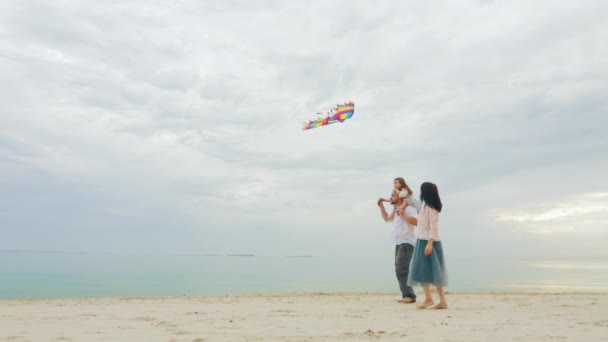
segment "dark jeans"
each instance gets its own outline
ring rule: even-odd
[[[410,265],[414,249],[414,246],[406,243],[400,245],[396,245],[395,252],[395,269],[396,275],[403,298],[409,297],[415,300],[416,296],[412,287],[407,285],[407,283]]]

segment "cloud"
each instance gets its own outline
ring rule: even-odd
[[[605,193],[599,178],[607,168],[605,135],[608,79],[607,48],[604,42],[606,4],[596,1],[556,4],[481,1],[434,4],[348,2],[348,6],[320,1],[304,3],[227,1],[206,3],[139,1],[116,2],[6,1],[0,5],[0,157],[0,199],[11,206],[1,214],[3,238],[0,247],[53,244],[57,248],[128,248],[129,242],[141,241],[141,248],[190,249],[209,248],[275,250],[301,240],[302,253],[325,252],[351,235],[359,249],[380,238],[374,227],[380,225],[374,199],[389,193],[393,177],[404,176],[416,191],[422,180],[437,181],[446,200],[445,225],[469,228],[462,234],[445,233],[459,246],[466,246],[487,225],[500,227],[558,222],[592,234],[593,224],[576,221],[588,193]],[[356,101],[356,116],[343,124],[302,132],[300,123],[347,99]],[[93,220],[106,236],[119,236],[123,229],[152,234],[150,240],[134,233],[121,244],[97,234],[99,243],[75,232]],[[44,230],[40,222],[29,220],[31,198],[37,198],[41,221],[56,222],[57,238],[29,242],[26,238]],[[556,186],[570,188],[577,205],[567,209],[554,200]],[[487,219],[487,211],[493,213],[526,221]],[[256,240],[256,245],[235,239],[236,235]],[[500,229],[491,229],[494,239],[503,238]],[[532,195],[526,190],[538,186],[544,189]],[[589,213],[599,225],[606,218]],[[80,213],[69,218],[72,206]]]
[[[562,232],[578,234],[593,233],[603,232],[608,225],[608,193],[589,193],[570,198],[561,198],[557,201],[553,203],[545,203],[524,208],[503,210],[497,209],[490,214],[497,222],[502,222],[513,223],[520,229],[536,233],[543,234],[562,233]]]

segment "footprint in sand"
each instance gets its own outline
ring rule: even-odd
[[[174,331],[174,334],[177,335],[190,335],[194,333],[187,331],[176,331],[178,330]]]
[[[274,310],[271,312],[282,313],[291,313],[295,312],[294,310],[280,309],[276,309],[278,310]]]
[[[160,322],[156,324],[156,326],[163,327],[167,327],[174,328],[178,326],[176,324],[172,324],[168,322],[164,321],[160,321]]]
[[[138,317],[131,320],[139,321],[143,321],[148,322],[158,320],[154,317],[149,316],[146,316],[142,317]]]
[[[160,327],[165,329],[165,331],[175,333],[179,332],[177,324],[173,324],[169,322],[164,321],[160,321],[160,322],[155,324],[155,326]]]
[[[373,330],[369,329],[363,333],[364,335],[371,336],[376,336],[386,334],[386,332],[382,330],[375,332]]]

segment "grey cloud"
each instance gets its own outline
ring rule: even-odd
[[[92,217],[101,218],[98,227],[115,222],[137,230],[166,214],[166,225],[183,224],[182,232],[201,244],[209,238],[192,232],[198,224],[226,243],[232,239],[212,226],[239,228],[251,219],[271,232],[281,229],[294,217],[313,211],[327,216],[327,229],[360,224],[352,218],[331,215],[347,203],[357,208],[387,189],[377,184],[390,184],[392,177],[403,174],[417,187],[421,180],[435,179],[455,203],[447,203],[453,214],[446,214],[448,222],[480,228],[471,218],[480,213],[475,201],[520,184],[524,187],[539,181],[526,178],[540,168],[559,176],[577,171],[568,167],[581,164],[589,180],[583,181],[586,191],[605,167],[606,141],[604,134],[608,72],[602,35],[606,28],[603,3],[460,2],[435,6],[424,3],[318,2],[301,3],[236,1],[163,3],[140,1],[115,3],[3,2],[0,17],[0,62],[1,89],[0,165],[11,165],[0,170],[0,179],[19,179],[26,191],[15,199],[6,194],[19,190],[4,184],[0,200],[10,203],[13,220],[27,212],[28,197],[47,193],[58,197],[61,211],[44,210],[40,216],[63,224],[60,214],[72,206],[82,212],[60,233],[65,235]],[[358,104],[354,119],[341,124],[302,133],[300,123],[330,108],[333,104],[352,99]],[[243,214],[229,223],[222,220],[234,204],[243,207]],[[133,214],[160,207],[164,210],[149,220]],[[64,195],[56,184],[67,178],[74,193]],[[163,224],[153,225],[156,237],[168,237]],[[461,246],[469,235],[464,233],[455,244]],[[313,215],[303,221],[322,224]],[[307,193],[295,201],[291,193]],[[39,192],[26,186],[38,183]],[[464,196],[469,191],[476,194],[476,199]],[[25,227],[35,222],[18,221]]]

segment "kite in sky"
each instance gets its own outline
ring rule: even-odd
[[[343,104],[339,104],[329,112],[324,117],[304,123],[303,130],[307,130],[318,127],[324,126],[335,123],[339,122],[343,122],[348,119],[352,117],[354,113],[354,102],[350,101]],[[321,113],[317,113],[318,115],[322,115]]]

